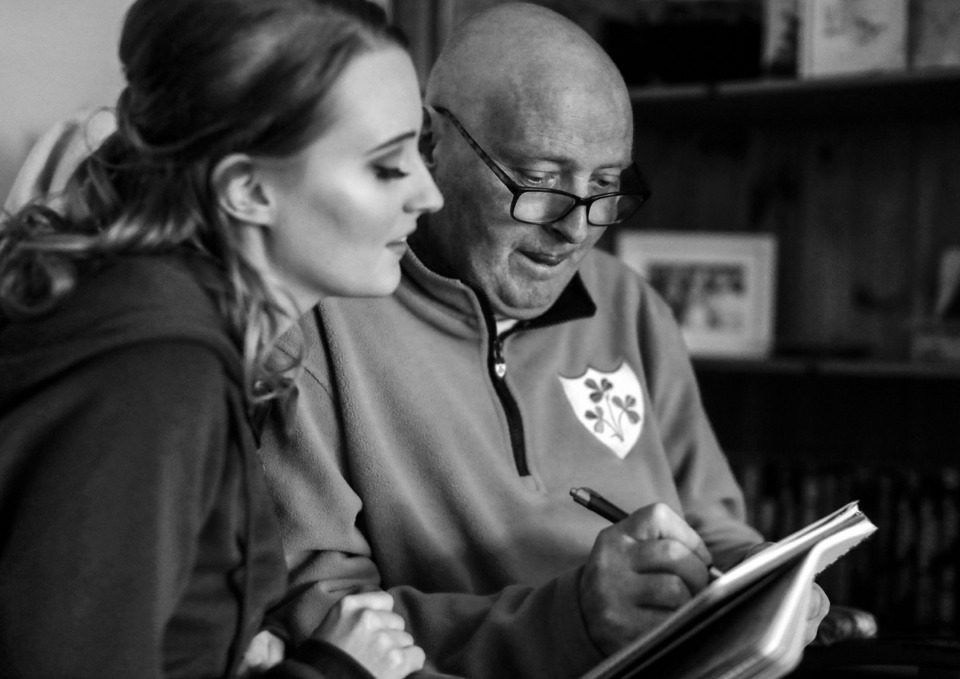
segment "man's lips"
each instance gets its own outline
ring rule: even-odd
[[[572,253],[549,253],[536,251],[520,250],[521,254],[538,264],[546,266],[558,266],[568,259]]]

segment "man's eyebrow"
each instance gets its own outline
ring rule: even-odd
[[[488,152],[494,160],[514,169],[524,166],[524,158],[528,162],[540,162],[551,163],[561,167],[568,166],[578,163],[576,159],[566,155],[547,153],[531,156],[522,151],[517,151],[517,160],[513,160],[514,150],[508,146],[502,153]],[[594,169],[593,172],[601,172],[610,171],[621,172],[630,167],[633,161],[629,158],[622,161],[612,161]]]
[[[372,155],[384,149],[402,142],[408,139],[415,138],[417,135],[417,131],[412,130],[398,135],[385,141],[368,151],[366,155]]]
[[[614,171],[621,172],[627,169],[632,165],[632,161],[628,160],[621,163],[612,163],[597,167],[595,171],[599,172],[610,171]]]
[[[593,176],[601,174],[612,173],[622,174],[632,165],[632,161],[626,161],[623,163],[612,163],[591,169],[589,174]],[[538,162],[549,163],[557,166],[562,171],[567,171],[563,168],[568,168],[576,163],[567,158],[543,156],[532,160],[534,164]],[[513,162],[507,160],[499,161],[508,169],[516,171],[522,169],[531,163]]]

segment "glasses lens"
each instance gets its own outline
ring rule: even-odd
[[[633,194],[617,194],[597,200],[590,205],[588,216],[589,223],[600,226],[612,225],[623,221],[635,214],[643,202],[641,195]]]
[[[513,217],[521,221],[540,224],[549,223],[560,219],[570,210],[575,203],[575,199],[562,194],[543,191],[528,191],[521,194],[516,201],[513,211]]]

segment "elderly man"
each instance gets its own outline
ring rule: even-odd
[[[575,677],[662,620],[706,584],[708,565],[729,566],[763,541],[743,520],[743,499],[703,412],[690,363],[669,309],[644,281],[594,246],[604,231],[632,215],[648,195],[632,163],[632,111],[624,82],[609,58],[582,30],[549,9],[510,3],[484,12],[459,27],[439,58],[427,85],[429,127],[422,150],[446,200],[411,239],[400,290],[390,299],[326,301],[283,347],[291,356],[305,354],[296,408],[273,416],[263,436],[263,459],[275,494],[291,571],[290,598],[282,611],[300,636],[311,633],[338,597],[361,588],[387,588],[435,669],[471,677]],[[573,486],[592,487],[632,513],[614,526],[574,503],[568,493]],[[827,608],[819,589],[809,618],[812,633]]]

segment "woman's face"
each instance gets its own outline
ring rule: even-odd
[[[440,209],[443,199],[419,156],[418,139],[423,117],[416,73],[407,53],[392,46],[359,55],[345,69],[329,94],[333,121],[320,136],[297,154],[283,159],[256,159],[258,179],[273,200],[275,219],[263,232],[263,250],[272,275],[291,292],[303,310],[325,296],[378,296],[391,294],[400,281],[399,263],[420,214]]]

